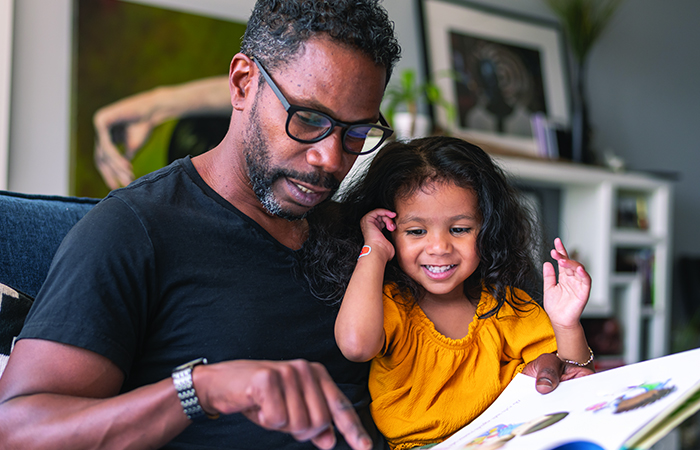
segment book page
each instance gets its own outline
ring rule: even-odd
[[[535,390],[535,379],[521,374],[517,375],[497,400],[475,420],[450,438],[432,449],[531,449],[551,450],[563,444],[578,441],[593,443],[606,450],[612,450],[630,446],[629,438],[657,424],[700,388],[700,374],[695,369],[700,366],[700,348],[618,368],[561,383],[551,394],[541,395]],[[660,436],[645,442],[645,447],[654,443]]]

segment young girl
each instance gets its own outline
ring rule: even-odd
[[[363,246],[343,298],[335,328],[337,344],[348,360],[371,361],[370,378],[371,409],[376,425],[394,449],[406,449],[442,441],[483,412],[505,388],[513,376],[541,354],[558,351],[560,359],[579,366],[590,365],[593,358],[579,321],[590,291],[590,277],[579,263],[570,259],[559,238],[550,254],[559,265],[559,283],[551,263],[544,265],[544,310],[521,289],[533,290],[532,229],[528,213],[521,206],[516,192],[509,185],[503,173],[481,149],[457,138],[433,137],[405,143],[397,142],[386,145],[373,160],[363,179],[344,196],[354,201],[342,203],[346,224],[350,216],[361,217],[361,232],[353,235]]]

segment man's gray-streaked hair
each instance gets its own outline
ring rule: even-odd
[[[334,41],[359,50],[374,60],[376,64],[387,67],[387,84],[393,68],[400,56],[400,47],[394,33],[394,24],[389,19],[386,10],[379,4],[379,0],[257,0],[242,40],[241,51],[245,55],[259,59],[267,68],[273,69],[293,59],[306,40],[321,35],[325,35]]]

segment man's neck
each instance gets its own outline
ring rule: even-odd
[[[217,158],[217,148],[206,153],[192,158],[193,165],[206,184],[210,186],[214,191],[258,224],[283,245],[294,250],[300,249],[308,237],[308,223],[305,219],[292,221],[270,214],[262,205],[250,187],[244,170],[240,170],[236,176],[224,176],[216,171],[222,167],[231,167],[234,173],[241,165],[229,164],[223,164]]]

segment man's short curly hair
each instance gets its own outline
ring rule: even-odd
[[[394,23],[389,20],[386,10],[379,4],[379,0],[258,0],[252,12],[241,45],[241,52],[250,57],[256,57],[268,68],[273,69],[293,59],[307,40],[320,35],[326,35],[336,42],[358,49],[373,59],[376,64],[387,67],[387,83],[393,68],[400,56],[400,47],[394,33]]]

